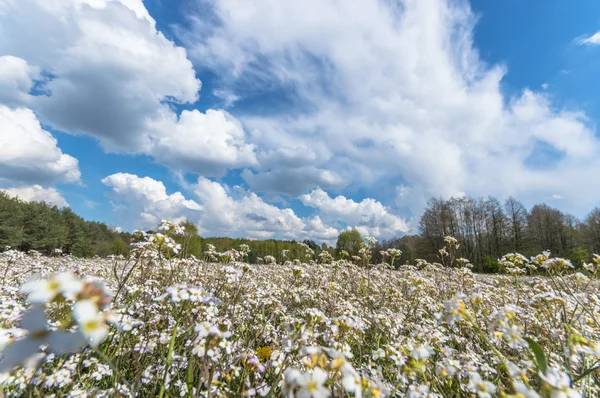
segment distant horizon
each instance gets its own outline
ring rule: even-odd
[[[310,236],[306,236],[299,238],[280,238],[276,237],[254,238],[243,236],[223,236],[207,235],[197,234],[202,240],[219,239],[245,240],[256,241],[264,241],[273,240],[287,242],[302,242],[308,240],[312,241],[320,247],[325,243],[329,247],[334,247],[338,236],[330,240],[319,240]],[[136,231],[140,231],[147,232],[152,231],[157,232],[162,220],[158,222],[155,226],[141,229],[137,229],[125,230],[119,227],[115,227],[100,220],[95,220],[87,219],[76,212],[74,213],[81,217],[86,221],[103,223],[113,231],[120,233],[122,232],[132,234]],[[422,233],[418,229],[414,229],[405,234],[392,236],[377,240],[380,242],[394,240],[412,236],[422,237]],[[578,217],[571,214],[562,212],[561,208],[550,206],[550,208],[561,211],[561,213],[575,217],[578,223],[583,224],[587,221],[585,219],[600,208],[597,206],[591,209],[587,212],[585,217]],[[525,205],[525,210],[529,213],[533,206],[542,205],[548,205],[542,201],[529,207]],[[461,197],[444,199],[438,198],[429,198],[432,200],[442,200],[449,201],[453,199],[461,199]],[[464,198],[478,200],[491,198],[489,197],[482,197],[474,198],[468,196]],[[11,197],[16,199],[28,201],[16,196],[11,196],[8,192],[0,190],[0,192],[5,192]],[[180,224],[184,222],[194,222],[188,219],[177,221],[176,224]],[[499,200],[504,208],[507,199]],[[349,226],[343,230],[349,230],[356,228]],[[360,234],[363,238],[369,235]],[[37,202],[43,202],[43,200],[33,200]],[[514,198],[517,202],[523,204],[516,198]],[[56,206],[60,208],[69,206]],[[421,220],[415,220],[416,224]],[[174,220],[165,220],[172,222]]]

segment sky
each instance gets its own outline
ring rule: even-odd
[[[81,216],[127,230],[152,228],[162,219],[194,221],[203,236],[304,239],[333,243],[341,230],[351,227],[382,240],[417,232],[419,218],[431,197],[515,197],[528,206],[543,202],[581,218],[600,203],[600,101],[600,2],[592,0],[565,1],[322,0],[0,0],[0,189],[26,200],[41,200],[71,208]]]

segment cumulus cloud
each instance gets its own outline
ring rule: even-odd
[[[68,207],[69,205],[61,193],[54,188],[45,188],[36,184],[35,185],[23,187],[3,189],[2,190],[12,197],[17,197],[24,201],[29,201],[44,202],[61,207]]]
[[[347,184],[342,176],[330,170],[319,168],[311,165],[326,160],[330,155],[325,148],[313,148],[305,145],[290,147],[286,146],[265,150],[258,153],[259,166],[257,173],[245,168],[240,175],[253,191],[268,193],[280,193],[295,197],[307,192],[314,188],[319,187],[323,189],[336,188],[342,188]]]
[[[0,181],[5,185],[13,185],[38,183],[45,184],[52,184],[58,182],[78,182],[80,178],[80,171],[78,165],[78,160],[71,156],[63,153],[57,146],[57,141],[50,133],[42,128],[35,114],[27,108],[19,108],[13,109],[0,105],[0,160]]]
[[[184,48],[177,46],[160,32],[141,0],[68,0],[58,1],[35,0],[5,3],[0,14],[0,55],[10,55],[0,59],[0,89],[7,88],[0,95],[0,102],[27,106],[38,114],[42,122],[67,133],[93,135],[107,151],[147,154],[171,167],[209,175],[223,173],[225,168],[253,166],[256,162],[252,146],[244,142],[244,131],[236,120],[220,111],[210,111],[204,114],[194,110],[178,116],[172,105],[195,103],[201,85]],[[34,79],[38,79],[35,96],[28,95]]]
[[[340,232],[335,228],[324,223],[318,215],[314,216],[306,219],[307,228],[312,234],[308,237],[313,240],[318,241],[324,241],[332,245],[336,240]]]
[[[326,221],[338,223],[343,223],[342,227],[356,228],[364,235],[389,237],[408,232],[409,229],[407,223],[400,217],[391,213],[390,210],[374,199],[368,198],[358,202],[340,195],[332,199],[324,190],[316,189],[310,193],[301,196],[300,199],[304,205],[318,209],[319,213]]]
[[[577,39],[576,42],[580,45],[586,45],[591,46],[596,45],[600,45],[600,31],[597,32],[589,36],[584,36]]]
[[[177,221],[187,219],[197,224],[202,235],[207,236],[227,236],[246,237],[258,239],[271,238],[278,238],[302,240],[307,238],[333,244],[337,238],[339,231],[347,227],[356,227],[365,235],[388,238],[407,231],[406,223],[399,217],[393,214],[379,202],[369,198],[357,203],[342,196],[331,198],[325,191],[318,189],[300,198],[305,205],[316,209],[317,214],[301,218],[291,208],[282,208],[266,202],[254,192],[247,191],[238,186],[231,187],[200,176],[195,183],[187,186],[197,201],[185,198],[183,194],[179,192],[168,194],[164,184],[149,177],[140,177],[131,174],[119,173],[104,178],[102,182],[111,189],[111,196],[117,201],[116,212],[123,212],[126,208],[128,213],[134,216],[128,220],[130,227],[145,228],[154,227],[162,217]],[[118,207],[119,202],[125,204],[124,208]]]
[[[220,175],[228,168],[258,165],[253,146],[245,143],[245,133],[239,121],[226,112],[217,110],[209,110],[204,113],[194,110],[192,111],[183,111],[178,120],[169,121],[159,127],[160,131],[168,131],[168,134],[157,134],[154,148],[155,158],[162,163],[178,169],[182,169],[200,174]]]
[[[527,90],[511,97],[502,92],[501,81],[507,69],[502,65],[488,65],[480,59],[472,37],[476,18],[466,1],[454,2],[431,0],[324,2],[318,0],[273,2],[269,0],[212,0],[202,2],[191,29],[182,29],[181,37],[196,65],[218,72],[225,87],[240,98],[238,106],[244,99],[284,92],[293,97],[285,106],[264,114],[257,114],[240,106],[237,115],[249,130],[253,141],[261,151],[268,152],[284,147],[324,148],[327,157],[302,158],[303,166],[334,172],[351,187],[368,187],[376,192],[391,180],[401,180],[404,188],[401,204],[418,215],[429,197],[468,194],[543,198],[556,192],[565,197],[565,209],[576,212],[587,210],[600,196],[600,190],[595,188],[587,195],[577,195],[580,181],[596,181],[598,138],[584,114],[557,108],[545,93]],[[255,176],[245,173],[250,185],[273,187],[278,173],[258,177],[264,170]],[[543,147],[553,154],[541,170],[533,160]],[[281,193],[296,182],[305,188],[304,175],[289,173]],[[584,40],[587,45],[595,42],[595,35]]]
[[[293,238],[302,237],[311,231],[305,231],[305,223],[290,209],[282,209],[265,202],[254,193],[244,191],[237,187],[233,189],[203,177],[199,178],[196,183],[190,186],[200,203],[186,198],[179,192],[168,195],[164,183],[148,177],[140,177],[131,174],[119,173],[104,178],[102,182],[112,189],[111,195],[116,201],[126,204],[124,208],[117,207],[116,212],[126,212],[133,215],[128,221],[131,227],[144,228],[154,227],[162,217],[175,221],[187,219],[198,225],[200,233],[206,236],[243,236],[251,238],[267,238],[275,236],[283,238]]]
[[[40,78],[40,73],[39,69],[28,65],[26,61],[20,58],[8,55],[0,56],[0,104],[4,104],[12,106],[16,106],[28,102],[30,98],[29,93],[36,79]]]
[[[268,171],[260,172],[256,174],[247,169],[242,172],[241,176],[251,189],[258,192],[283,193],[296,197],[306,192],[315,187],[326,188],[342,188],[345,184],[345,180],[336,173],[328,170],[319,169],[311,166],[303,166],[305,167],[291,168],[281,167]]]
[[[177,222],[187,219],[197,224],[202,235],[207,236],[223,236],[246,237],[256,239],[277,238],[302,240],[308,238],[333,244],[338,234],[337,229],[323,222],[318,215],[303,219],[297,216],[292,209],[278,207],[268,203],[254,193],[246,191],[239,187],[232,187],[201,177],[189,187],[197,200],[188,199],[180,192],[169,194],[164,184],[149,177],[140,177],[130,174],[118,173],[106,177],[101,181],[111,189],[109,195],[113,200],[114,211],[118,213],[126,228],[154,228],[163,217]]]
[[[283,209],[267,203],[254,193],[233,188],[229,193],[226,188],[217,182],[211,181],[201,176],[193,187],[195,194],[205,206],[205,212],[198,222],[200,229],[206,233],[230,236],[242,233],[251,238],[268,238],[276,236],[290,239],[303,237],[305,224],[290,208]]]
[[[126,207],[120,207],[117,202],[116,211],[123,214],[131,226],[138,228],[151,228],[156,227],[162,218],[169,219],[176,223],[189,218],[193,220],[203,207],[195,201],[186,199],[180,191],[168,195],[165,185],[161,182],[148,177],[139,177],[133,174],[117,173],[102,179],[102,183],[112,189],[113,198],[126,204]]]

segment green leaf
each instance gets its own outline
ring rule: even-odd
[[[527,337],[529,338],[525,338],[534,354],[535,358],[535,362],[538,369],[544,374],[546,373],[548,366],[547,359],[540,345],[531,338]]]

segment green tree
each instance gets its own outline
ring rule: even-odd
[[[7,245],[17,249],[21,244],[23,233],[22,227],[23,211],[23,203],[16,199],[9,198],[7,194],[0,191],[0,250],[4,250]]]
[[[589,259],[589,252],[585,247],[579,246],[568,251],[565,257],[570,260],[574,267],[578,269],[582,267],[583,262],[587,262]]]
[[[338,236],[336,244],[336,256],[340,257],[339,256],[342,250],[347,251],[351,256],[358,255],[359,248],[362,242],[362,238],[359,232],[355,228],[350,230],[346,230],[341,232]]]

